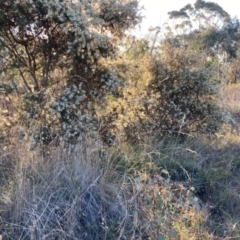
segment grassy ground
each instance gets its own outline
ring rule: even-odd
[[[229,128],[211,137],[198,136],[188,138],[184,143],[176,139],[147,140],[143,145],[134,146],[124,143],[116,145],[109,149],[103,151],[102,146],[90,140],[86,140],[77,146],[77,151],[68,154],[60,146],[47,148],[42,152],[29,151],[24,142],[7,146],[1,145],[0,158],[0,235],[2,239],[107,239],[158,239],[201,240],[240,239],[240,139],[238,129],[238,124],[240,112],[239,97],[240,85],[225,87],[222,102],[229,108],[233,115],[233,129]]]

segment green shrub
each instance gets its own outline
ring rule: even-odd
[[[174,48],[170,45],[166,45],[162,50],[159,59],[154,59],[152,62],[152,66],[151,71],[153,76],[148,89],[150,97],[149,102],[146,109],[153,125],[153,129],[160,132],[173,134],[195,132],[203,132],[211,134],[217,130],[222,121],[221,109],[217,105],[217,101],[216,101],[218,86],[211,78],[211,72],[205,67],[199,66],[200,57],[197,53]]]

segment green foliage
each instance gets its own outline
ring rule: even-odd
[[[0,190],[0,238],[7,239],[153,239],[211,239],[205,228],[205,220],[209,232],[222,237],[240,235],[237,227],[239,207],[239,143],[223,143],[228,136],[224,135],[222,146],[214,145],[212,139],[219,140],[218,130],[222,128],[225,134],[229,127],[223,124],[228,116],[236,127],[239,110],[237,85],[228,88],[229,92],[219,88],[221,84],[228,81],[236,83],[239,77],[239,21],[232,18],[216,3],[197,0],[194,6],[189,4],[178,11],[173,11],[168,14],[179,23],[163,40],[158,42],[160,27],[152,28],[154,35],[152,40],[147,39],[125,38],[125,31],[135,26],[141,19],[137,0],[91,0],[79,1],[57,0],[0,0],[0,174],[1,185]],[[218,105],[220,91],[231,108],[235,115],[231,118],[223,108]],[[212,142],[201,139],[195,140],[196,135],[209,138]],[[228,226],[225,232],[223,223]],[[195,136],[188,139],[187,135]],[[210,211],[205,213],[205,207]]]
[[[236,45],[239,40],[239,21],[236,19],[231,19],[228,13],[221,8],[217,3],[209,2],[199,0],[193,5],[195,6],[188,5],[178,11],[169,12],[170,19],[175,19],[179,20],[177,24],[174,22],[175,30],[176,35],[172,37],[166,36],[165,40],[175,42],[175,46],[184,48],[188,48],[200,51],[206,51],[207,56],[217,56],[217,54],[222,54],[226,53],[231,58],[235,58],[237,49],[236,50]]]
[[[66,130],[65,139],[69,143],[77,142],[80,133],[84,129],[95,129],[98,125],[96,117],[96,109],[104,105],[105,95],[110,94],[117,94],[118,86],[122,84],[121,77],[105,65],[103,59],[113,59],[118,49],[118,42],[124,35],[125,30],[134,27],[141,19],[138,13],[138,1],[132,0],[126,1],[106,0],[92,1],[62,1],[30,0],[18,1],[8,0],[1,3],[0,15],[5,17],[1,22],[0,29],[0,42],[2,65],[1,88],[6,95],[14,91],[18,96],[22,108],[18,108],[21,120],[34,126],[31,135],[40,136],[39,129],[53,128],[49,131],[61,136]],[[12,78],[17,79],[18,83],[14,88],[9,88]],[[10,71],[12,76],[8,78]],[[30,124],[28,118],[32,120]],[[37,141],[42,138],[37,137]]]
[[[229,14],[216,3],[212,2],[207,2],[203,0],[197,0],[194,5],[188,4],[184,7],[178,11],[172,11],[168,13],[170,18],[173,19],[173,18],[177,19],[182,18],[190,18],[192,14],[193,15],[194,15],[198,18],[202,18],[205,20],[211,20],[211,21],[204,23],[207,24],[211,24],[212,18],[221,18],[223,22],[224,21],[226,22],[230,20],[230,18]]]
[[[148,114],[153,122],[154,126],[154,130],[157,130],[172,133],[203,132],[214,133],[218,128],[221,123],[221,117],[220,110],[216,104],[215,99],[216,98],[218,89],[216,83],[211,80],[211,71],[204,67],[199,66],[199,61],[200,59],[196,52],[190,51],[186,51],[178,49],[174,49],[171,45],[165,45],[161,53],[162,56],[159,59],[152,62],[152,69],[153,77],[149,84],[149,92],[151,96],[147,105]]]
[[[193,195],[194,188],[189,189],[179,183],[173,183],[170,179],[167,171],[163,169],[160,173],[155,173],[151,176],[145,175],[135,179],[137,188],[139,193],[138,200],[140,207],[139,211],[134,213],[134,223],[140,230],[142,238],[158,239],[180,239],[184,228],[184,226],[192,226],[198,222],[199,226],[201,225],[198,213],[200,212],[201,206],[197,197]],[[201,233],[196,232],[192,235],[201,235]],[[178,227],[180,223],[182,227]]]
[[[203,0],[197,0],[195,4],[194,5],[196,10],[205,10],[207,12],[214,13],[219,15],[219,17],[221,17],[225,20],[229,20],[229,14],[220,7],[217,3],[211,2],[207,2]]]
[[[128,49],[123,59],[128,59],[128,67],[125,74],[128,80],[127,85],[122,89],[123,94],[115,101],[110,100],[104,117],[108,118],[112,117],[113,127],[113,131],[117,136],[121,133],[125,132],[125,137],[129,140],[143,140],[145,136],[155,134],[162,135],[181,135],[195,133],[203,133],[212,134],[216,132],[224,121],[223,109],[218,106],[217,103],[219,88],[219,83],[214,81],[213,68],[211,64],[204,66],[204,54],[200,54],[196,51],[179,49],[169,44],[161,44],[161,50],[151,55],[149,51],[141,52],[143,42],[136,42],[131,49]],[[135,52],[139,55],[137,61],[135,57]],[[143,46],[148,46],[145,42]]]

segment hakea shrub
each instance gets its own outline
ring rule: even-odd
[[[106,111],[106,120],[111,118],[112,130],[115,134],[130,140],[141,140],[147,135],[157,134],[162,136],[167,135],[181,135],[182,137],[192,133],[201,133],[214,134],[226,119],[225,110],[218,105],[218,96],[220,84],[213,80],[213,69],[204,66],[204,56],[193,51],[174,48],[172,45],[163,45],[160,51],[150,54],[145,43],[140,42],[140,51],[138,47],[139,43],[135,42],[133,53],[126,51],[123,58],[125,63],[128,67],[124,73],[127,84],[122,90],[122,96],[117,99],[110,99]],[[118,63],[116,66],[124,66]]]
[[[102,85],[102,89],[98,91],[94,90],[90,90],[90,93],[85,90],[83,84],[73,84],[65,88],[58,97],[54,98],[50,96],[50,92],[46,92],[31,94],[27,94],[19,105],[19,119],[24,120],[28,127],[25,132],[25,137],[31,140],[31,148],[38,146],[36,145],[48,144],[54,140],[60,141],[64,142],[65,146],[70,149],[74,147],[78,142],[83,140],[82,136],[87,133],[95,137],[99,135],[99,131],[102,127],[95,108],[99,108],[101,112],[105,99],[105,95],[107,92],[111,95],[117,94],[118,88],[122,83],[122,79],[112,72],[104,72],[100,80]],[[107,140],[108,136],[106,131],[100,133],[101,137]],[[108,122],[104,122],[103,126],[105,126]]]
[[[212,80],[211,70],[205,67],[201,63],[201,55],[194,52],[181,49],[175,49],[170,46],[172,45],[166,45],[159,58],[152,61],[152,66],[150,70],[153,75],[153,77],[148,87],[148,91],[150,96],[148,102],[146,110],[154,126],[153,129],[172,134],[176,133],[178,134],[191,132],[214,133],[219,127],[223,120],[222,110],[217,104],[219,85]]]

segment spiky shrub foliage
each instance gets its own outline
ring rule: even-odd
[[[92,124],[96,121],[95,110],[97,104],[100,108],[106,94],[115,92],[117,87],[122,80],[116,73],[104,66],[101,61],[102,59],[113,58],[118,48],[119,41],[124,35],[124,31],[136,25],[140,20],[138,13],[138,1],[134,0],[121,1],[113,0],[78,1],[40,0],[30,0],[18,1],[9,0],[2,2],[0,12],[1,17],[0,26],[0,46],[2,62],[1,71],[1,84],[8,87],[1,87],[3,94],[17,93],[21,107],[17,106],[21,120],[31,119],[30,123],[34,126],[30,131],[29,135],[38,142],[42,139],[41,129],[51,128],[52,133],[47,138],[51,139],[56,129],[65,133],[64,139],[71,143],[77,140],[78,132],[82,129],[92,129]],[[73,129],[77,122],[80,126]],[[46,137],[42,140],[47,142]],[[10,88],[10,92],[5,91]],[[11,78],[8,77],[11,72]]]
[[[208,235],[203,225],[204,222],[200,212],[201,206],[198,198],[194,196],[193,192],[194,188],[187,188],[180,183],[172,182],[167,176],[163,177],[167,171],[162,169],[162,174],[158,173],[152,174],[151,176],[147,175],[143,175],[135,179],[137,183],[137,188],[140,193],[138,196],[139,207],[138,211],[134,211],[134,223],[138,228],[141,233],[142,239],[185,239],[181,237],[192,239],[207,239]]]
[[[151,54],[149,50],[149,43],[140,40],[134,42],[130,48],[125,53],[121,65],[118,61],[115,66],[121,68],[125,67],[123,78],[127,79],[121,95],[118,99],[111,98],[105,112],[107,118],[112,118],[113,128],[119,129],[114,134],[120,134],[130,140],[143,140],[146,135],[152,135],[153,132],[162,135],[174,135],[192,133],[207,133],[211,134],[215,132],[224,120],[223,115],[224,110],[218,106],[218,100],[219,86],[217,82],[213,80],[214,72],[214,68],[209,67],[204,64],[205,60],[204,55],[198,52],[176,48],[169,44],[163,44],[160,50],[156,50]]]
[[[191,51],[174,48],[170,45],[166,44],[163,48],[158,57],[152,60],[152,65],[151,70],[153,77],[149,84],[148,89],[149,99],[145,109],[153,125],[153,129],[158,130],[163,133],[171,133],[201,132],[214,133],[218,128],[221,123],[222,117],[220,108],[217,105],[217,101],[218,86],[211,78],[211,70],[202,66],[201,54]]]
[[[148,52],[149,48],[149,44],[146,39],[140,40],[135,40],[130,37],[124,44],[125,51],[123,51],[115,61],[111,61],[111,64],[114,69],[124,81],[124,85],[119,89],[119,93],[117,97],[111,96],[107,97],[107,104],[104,112],[101,112],[99,115],[103,122],[108,122],[108,130],[111,135],[130,140],[140,140],[146,134],[148,130],[144,124],[148,118],[144,107],[146,103],[147,95],[147,87],[149,82],[152,78],[152,73],[150,72],[151,58]]]

